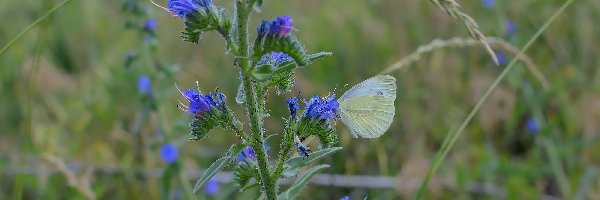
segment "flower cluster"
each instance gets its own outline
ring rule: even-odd
[[[334,100],[336,95],[332,95],[326,98],[321,98],[317,95],[316,95],[307,102],[305,102],[306,106],[305,117],[311,119],[316,119],[325,120],[332,119],[337,117],[337,110],[339,106],[338,102]]]
[[[300,108],[297,97],[293,97],[286,100],[286,103],[288,107],[290,114],[293,117],[295,117],[297,112]]]
[[[269,35],[281,37],[287,37],[293,28],[294,23],[293,19],[289,16],[285,15],[285,16],[278,17],[272,21],[271,22],[269,26]]]
[[[203,113],[207,112],[213,109],[217,109],[221,108],[225,106],[225,99],[226,99],[225,95],[217,91],[213,93],[208,93],[205,95],[202,94],[200,90],[196,91],[195,89],[187,89],[183,92],[176,86],[179,91],[189,103],[188,106],[180,102],[178,106],[181,110],[190,114],[194,116],[203,116]]]
[[[284,53],[280,52],[271,52],[261,57],[261,59],[257,62],[257,66],[263,65],[267,65],[278,66],[283,63],[289,62],[293,60],[291,57]]]
[[[200,8],[207,7],[211,5],[212,4],[212,0],[170,0],[168,4],[168,7],[173,14],[178,16],[181,18],[185,18],[189,15],[195,14],[195,13],[199,12]]]
[[[217,126],[228,129],[230,129],[232,123],[234,123],[233,115],[229,109],[225,106],[226,97],[225,95],[217,91],[213,93],[202,94],[198,88],[197,92],[195,89],[188,89],[182,92],[176,85],[178,90],[184,98],[188,101],[188,105],[183,104],[180,100],[178,107],[183,111],[195,117],[190,124],[191,128],[192,140],[199,140],[204,138],[210,130]]]
[[[305,109],[299,120],[298,137],[305,138],[313,135],[318,137],[322,146],[326,147],[330,147],[337,143],[338,138],[335,133],[334,126],[338,116],[339,103],[335,100],[335,95],[322,98],[316,95],[307,101],[305,99]],[[298,104],[296,97],[287,100],[286,103],[287,104],[291,115],[294,117],[300,107]],[[300,154],[306,156],[310,150],[307,148],[299,147],[299,141],[295,140],[297,149]]]

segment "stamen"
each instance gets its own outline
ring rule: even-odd
[[[183,107],[182,108],[190,109],[189,108],[189,107],[184,104],[178,99],[179,104]]]
[[[171,15],[173,16],[177,16],[178,15],[171,10],[162,6],[161,6],[153,1],[154,0],[149,0],[151,3],[160,8],[166,11]]]
[[[185,109],[183,108],[179,105],[177,105],[177,109],[178,107],[181,111],[185,112],[189,112],[189,109]]]

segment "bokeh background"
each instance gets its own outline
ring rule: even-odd
[[[86,199],[86,191],[99,199],[185,199],[184,185],[193,185],[199,174],[238,140],[233,134],[215,129],[207,139],[197,142],[188,141],[189,116],[176,108],[177,100],[181,98],[174,86],[193,87],[196,80],[204,91],[219,90],[227,95],[229,104],[244,121],[246,117],[234,100],[239,84],[238,75],[220,37],[215,33],[205,34],[198,45],[183,42],[179,37],[182,21],[145,1],[114,0],[100,1],[75,0],[46,20],[0,57],[0,199]],[[600,199],[600,179],[597,171],[600,164],[600,70],[600,25],[600,1],[578,0],[564,13],[525,54],[540,73],[536,76],[523,62],[519,62],[497,89],[459,139],[433,178],[426,195],[430,199]],[[311,185],[304,192],[302,199],[338,199],[347,195],[352,199],[397,199],[410,198],[427,172],[431,161],[446,135],[455,130],[494,79],[515,55],[499,48],[500,66],[495,65],[480,45],[438,49],[422,55],[418,61],[390,73],[397,79],[398,93],[394,123],[386,134],[375,140],[353,139],[343,125],[337,124],[342,151],[320,162],[333,166],[324,173],[347,176],[366,175],[393,181],[378,188],[352,187],[345,185]],[[429,1],[415,0],[392,1],[380,0],[265,0],[264,12],[253,15],[251,27],[258,25],[260,20],[287,14],[295,19],[295,33],[310,52],[331,51],[334,55],[301,69],[291,92],[279,95],[271,91],[267,102],[272,115],[266,122],[268,133],[273,134],[282,130],[281,118],[287,115],[284,99],[300,93],[300,97],[307,98],[315,94],[325,95],[335,90],[341,93],[353,85],[380,72],[434,39],[469,38],[464,28]],[[460,1],[463,10],[477,20],[483,33],[520,48],[564,1],[560,0],[480,1]],[[55,0],[2,0],[0,4],[0,45],[4,45],[39,16],[61,1]],[[240,193],[234,185],[222,177],[198,195],[200,199],[250,199],[255,197],[256,189]],[[175,164],[167,164],[160,153],[165,144],[176,146],[178,154]],[[138,90],[138,77],[146,75],[151,81],[151,96]],[[153,31],[143,29],[148,19],[157,20]],[[215,0],[215,4],[232,7],[231,1]]]

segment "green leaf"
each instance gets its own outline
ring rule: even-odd
[[[241,192],[247,191],[247,190],[255,188],[259,186],[259,184],[257,183],[252,183],[254,184],[250,184],[242,188],[240,191]]]
[[[311,178],[317,174],[324,169],[329,167],[329,165],[319,165],[314,167],[308,171],[294,182],[294,184],[288,188],[288,190],[280,194],[277,199],[295,199],[303,188],[307,185]]]
[[[291,159],[287,161],[285,165],[286,167],[286,171],[284,172],[284,176],[288,177],[296,174],[297,169],[303,166],[305,166],[311,163],[324,157],[334,153],[342,149],[342,147],[332,147],[330,148],[322,149],[318,151],[310,153],[308,157],[302,157],[302,156]]]
[[[228,152],[225,156],[220,158],[213,163],[206,171],[199,180],[195,184],[193,192],[196,193],[199,189],[204,187],[210,179],[214,176],[220,171],[240,153],[241,153],[245,146],[246,145],[240,144],[235,144],[230,148]]]

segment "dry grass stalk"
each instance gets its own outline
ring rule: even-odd
[[[417,50],[395,63],[391,65],[381,72],[381,74],[388,74],[398,70],[415,62],[419,60],[423,54],[431,52],[438,49],[449,47],[461,47],[474,46],[481,43],[477,40],[469,38],[464,38],[456,37],[446,40],[440,39],[436,39],[429,43],[418,47]],[[517,59],[523,62],[532,74],[541,84],[544,89],[548,89],[549,83],[543,74],[535,64],[529,56],[523,54],[523,55],[517,57]],[[519,49],[512,45],[506,41],[500,38],[492,38],[486,38],[486,43],[496,47],[498,47],[514,55],[518,55]]]
[[[49,154],[43,155],[43,160],[50,165],[55,168],[65,176],[67,180],[69,186],[75,189],[85,196],[86,199],[91,200],[95,200],[96,198],[94,193],[90,185],[90,178],[94,170],[90,167],[87,168],[84,173],[81,177],[77,177],[75,173],[69,169],[63,160],[56,156]]]
[[[488,53],[492,58],[492,59],[497,65],[499,64],[498,59],[495,53],[487,41],[485,36],[481,32],[478,25],[473,18],[468,15],[460,10],[460,4],[453,0],[429,0],[445,11],[453,18],[463,23],[467,30],[470,36],[479,41],[484,47]]]

